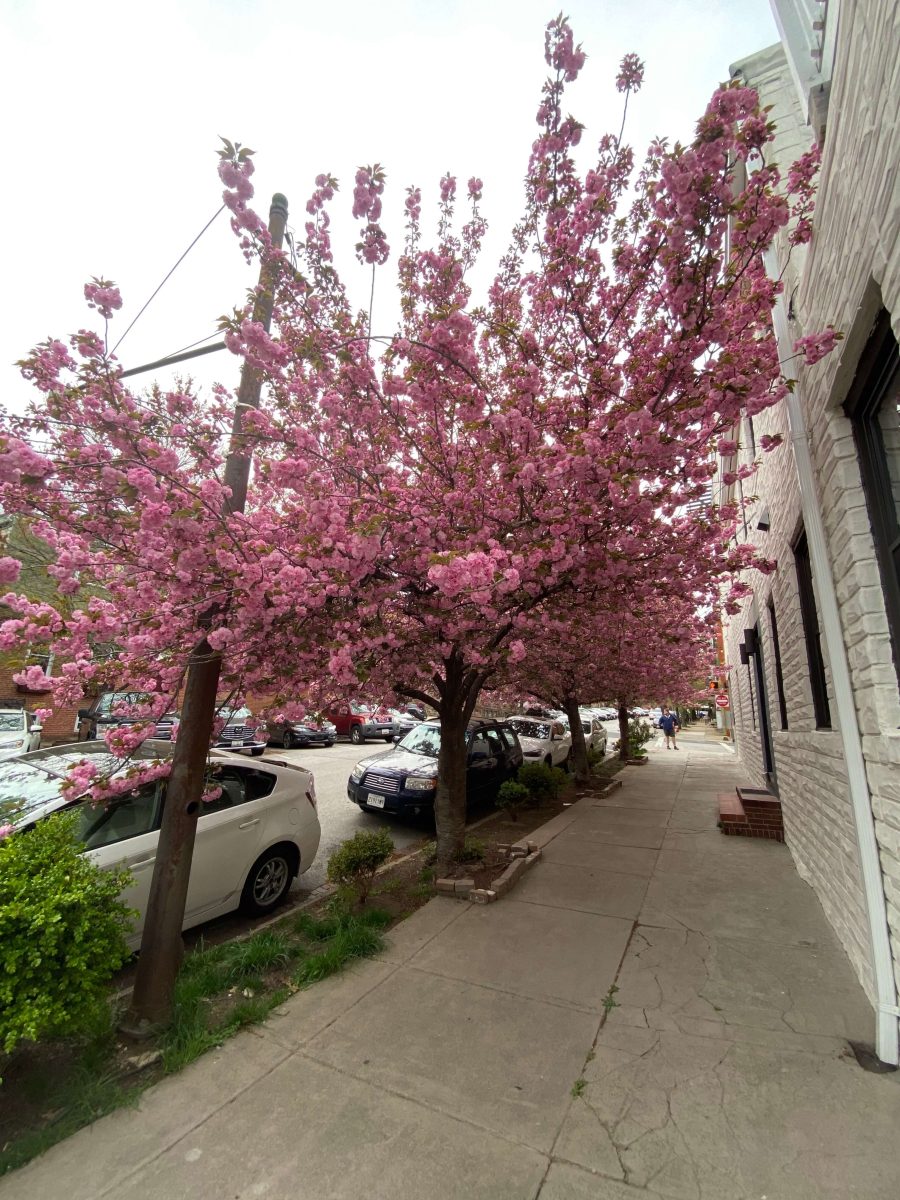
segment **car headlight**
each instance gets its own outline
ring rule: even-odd
[[[407,790],[412,791],[426,791],[434,789],[437,785],[437,781],[436,777],[413,776],[407,776],[405,785]]]
[[[351,771],[351,780],[356,783],[360,782],[363,777],[366,768],[364,764],[359,764]]]

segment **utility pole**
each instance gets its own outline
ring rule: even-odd
[[[170,1019],[175,982],[183,955],[182,929],[197,822],[200,813],[221,668],[221,652],[214,650],[202,634],[191,653],[188,665],[181,720],[167,790],[134,989],[123,1031],[134,1036],[146,1036]],[[243,411],[259,407],[263,373],[244,361],[224,478],[233,493],[225,505],[225,515],[244,511],[252,456],[242,436]],[[261,267],[258,294],[252,317],[268,331],[271,321],[276,273],[265,262]],[[277,192],[272,199],[268,227],[273,247],[279,250],[283,242],[288,212],[286,197]]]

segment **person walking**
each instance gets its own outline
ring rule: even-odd
[[[666,749],[671,748],[677,750],[676,734],[681,729],[676,715],[670,712],[669,707],[663,707],[662,714],[658,722],[659,726],[664,732],[666,741]]]

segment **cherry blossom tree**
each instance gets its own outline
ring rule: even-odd
[[[72,615],[10,592],[3,601],[18,614],[0,628],[0,646],[43,641],[66,660],[57,701],[113,677],[151,695],[148,719],[170,705],[191,663],[182,725],[209,744],[217,686],[293,700],[327,678],[329,688],[374,688],[434,704],[443,725],[436,810],[439,863],[446,866],[462,843],[465,818],[465,731],[482,687],[523,661],[558,603],[608,590],[650,594],[647,565],[687,596],[708,587],[727,551],[703,520],[683,515],[709,488],[718,436],[785,394],[769,317],[779,285],[765,278],[760,255],[792,216],[809,223],[811,165],[795,169],[787,192],[763,152],[773,132],[752,90],[732,85],[716,91],[689,146],[654,143],[639,168],[620,131],[603,136],[584,170],[576,162],[584,127],[563,110],[564,93],[586,61],[565,19],[548,25],[544,50],[548,68],[526,180],[525,209],[483,304],[474,304],[468,280],[482,243],[481,180],[441,179],[435,240],[424,235],[420,189],[407,189],[407,236],[398,263],[402,326],[390,338],[372,334],[369,311],[355,311],[333,264],[328,213],[338,181],[320,174],[290,256],[277,249],[252,207],[252,158],[227,152],[219,170],[241,250],[262,262],[267,280],[251,307],[227,321],[226,344],[265,382],[265,405],[241,410],[231,436],[233,398],[223,390],[201,399],[188,387],[136,396],[125,387],[103,337],[83,330],[67,344],[50,339],[22,364],[40,395],[24,418],[7,417],[0,434],[0,498],[8,512],[38,514],[36,530],[53,547],[61,593],[89,578],[101,591]],[[160,848],[185,887],[203,780],[202,761],[176,751]],[[379,222],[386,175],[379,164],[358,170],[353,196],[360,261],[380,270],[391,252]],[[86,298],[106,321],[120,304],[113,285],[95,279]],[[616,82],[627,103],[641,83],[641,64],[628,55]],[[76,783],[103,798],[111,786],[82,768]],[[119,647],[114,666],[97,660],[99,641]],[[271,333],[257,311],[264,297],[274,305]],[[741,187],[737,168],[752,158],[758,165]],[[132,737],[120,735],[113,748],[127,757]],[[164,1010],[171,971],[151,1014]],[[196,696],[189,684],[207,673]]]

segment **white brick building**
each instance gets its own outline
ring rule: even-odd
[[[763,458],[757,475],[742,484],[749,514],[740,535],[779,563],[775,575],[746,572],[754,593],[724,630],[736,749],[749,775],[781,797],[787,842],[800,872],[814,887],[876,1010],[880,1056],[896,1063],[898,985],[900,981],[900,505],[900,379],[895,338],[900,328],[900,8],[893,0],[772,0],[783,41],[732,66],[732,74],[758,89],[778,128],[774,156],[783,170],[820,135],[823,154],[812,243],[787,257],[786,239],[775,248],[769,271],[784,274],[784,302],[776,321],[784,360],[796,338],[832,325],[845,335],[835,352],[814,367],[787,367],[799,380],[793,400],[741,425],[739,455],[723,463],[726,472],[754,459],[763,433],[782,433],[784,444]],[[718,498],[733,494],[719,482]]]

